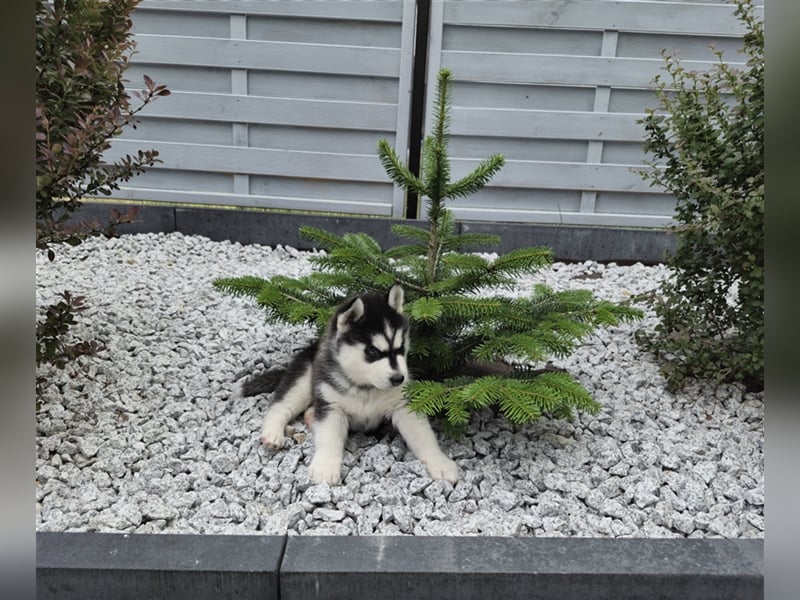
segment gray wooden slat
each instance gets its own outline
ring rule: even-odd
[[[501,210],[520,210],[524,211],[537,210],[542,211],[557,210],[573,212],[578,211],[580,207],[581,193],[574,190],[562,190],[527,188],[484,188],[479,192],[470,196],[454,199],[447,203],[449,207],[468,210],[473,209],[489,208]]]
[[[613,57],[617,55],[619,32],[612,30],[604,30],[600,55],[606,57]],[[604,86],[596,87],[593,109],[594,113],[607,113],[609,108],[611,88]],[[593,140],[588,143],[586,161],[591,163],[602,162],[602,156],[605,140]],[[597,193],[596,191],[584,190],[581,196],[580,212],[594,212]]]
[[[454,135],[449,139],[449,156],[465,158],[482,159],[492,154],[500,152],[507,160],[518,160],[560,162],[584,162],[587,154],[587,140],[570,140],[558,138],[548,138],[506,137],[502,138],[486,136]]]
[[[143,75],[147,75],[158,84],[167,84],[171,92],[186,91],[212,93],[230,93],[231,79],[230,69],[216,67],[210,68],[201,66],[148,64],[138,61],[138,55],[134,55],[134,61],[129,66],[125,75],[128,82],[125,87],[129,90],[144,90]]]
[[[428,44],[428,53],[425,96],[425,110],[423,119],[425,135],[430,135],[432,128],[433,103],[436,96],[438,74],[442,67],[447,65],[442,64],[444,25],[444,3],[440,0],[431,2]]]
[[[742,60],[742,56],[739,52],[743,45],[741,37],[730,38],[705,35],[659,35],[636,33],[620,33],[617,52],[617,57],[660,57],[663,50],[669,54],[675,53],[683,60],[716,60],[711,47],[723,52],[726,61],[738,62]]]
[[[399,49],[349,46],[341,46],[243,40],[228,40],[212,38],[169,36],[141,34],[134,36],[137,46],[136,61],[143,63],[255,69],[318,73],[338,73],[370,76],[397,77],[399,73],[400,54]]]
[[[647,109],[655,109],[658,103],[657,99],[653,90],[635,89],[612,89],[610,98],[609,107],[609,112],[634,113],[642,113]]]
[[[582,163],[560,163],[541,161],[521,161],[509,160],[495,177],[490,181],[489,186],[498,187],[557,189],[625,191],[638,192],[651,191],[649,184],[631,171],[631,167],[624,165],[592,164]],[[453,178],[461,177],[476,167],[479,161],[457,158],[451,159]]]
[[[270,97],[286,97],[325,100],[335,100],[392,104],[398,101],[397,79],[389,77],[361,77],[356,75],[328,74],[251,70],[249,74],[249,94]]]
[[[150,10],[145,8],[147,2],[142,2],[132,15],[132,32],[136,34],[151,34],[174,35],[178,33],[185,36],[214,37],[227,39],[230,34],[229,15],[224,13]]]
[[[251,179],[250,194],[257,196],[284,198],[323,198],[333,201],[349,202],[355,199],[362,199],[370,204],[388,204],[389,200],[392,195],[392,182],[388,179],[383,183],[346,180],[332,180],[301,178],[293,178],[253,175]]]
[[[635,227],[644,227],[659,228],[674,224],[672,217],[626,213],[622,214],[612,213],[591,213],[560,211],[554,209],[550,211],[534,210],[498,210],[490,207],[484,208],[469,209],[453,207],[452,211],[456,219],[467,221],[471,220],[505,222],[580,225]]]
[[[224,173],[200,171],[172,170],[163,168],[151,168],[133,178],[124,184],[124,187],[130,187],[168,190],[191,190],[201,193],[207,193],[228,194],[234,191],[233,181],[234,175],[230,173]]]
[[[231,39],[240,40],[248,39],[248,20],[245,15],[231,14],[229,18],[229,34]],[[248,71],[244,69],[231,69],[231,93],[235,96],[247,95],[248,91]],[[231,123],[233,145],[244,147],[249,147],[249,133],[250,125],[246,122],[242,122],[238,119],[230,119],[235,122]],[[233,191],[237,194],[248,194],[250,186],[250,174],[234,173],[233,178]]]
[[[445,28],[442,43],[442,49],[456,51],[479,51],[576,55],[600,55],[603,32],[599,30],[574,30],[539,28],[535,29],[509,26],[475,26],[447,24]]]
[[[451,131],[453,135],[481,135],[497,137],[524,138],[548,138],[578,140],[600,140],[641,141],[644,136],[643,126],[635,122],[644,115],[622,113],[549,111],[479,108],[453,108]]]
[[[330,19],[311,19],[307,17],[282,17],[255,15],[248,15],[247,19],[248,25],[248,39],[268,41],[341,45],[369,47],[384,47],[399,48],[401,44],[401,29],[396,22]]]
[[[159,188],[122,187],[114,193],[114,197],[129,200],[232,206],[267,208],[282,210],[299,210],[321,212],[331,212],[362,215],[391,216],[391,201],[380,202],[369,199],[357,199],[341,200],[326,198],[266,196],[251,194],[243,194],[204,192],[193,190],[167,190]]]
[[[652,32],[665,33],[691,33],[730,36],[741,36],[744,32],[738,21],[732,17],[735,6],[731,4],[699,4],[631,1],[587,0],[574,0],[570,2],[551,0],[528,0],[524,2],[503,0],[495,0],[491,2],[473,2],[457,0],[447,0],[445,4],[445,22],[481,26],[543,27]]]
[[[636,164],[642,162],[643,152],[643,143],[623,142],[612,141],[604,143],[602,158],[602,163],[629,164]]]
[[[330,129],[275,125],[249,125],[249,141],[251,147],[306,151],[371,155],[377,160],[377,150],[378,140],[382,138],[393,144],[395,136],[389,132],[347,129]],[[224,142],[210,142],[216,144],[224,144]]]
[[[519,83],[512,85],[498,83],[456,80],[453,86],[454,108],[461,107],[509,109],[579,111],[577,112],[593,111],[594,90],[591,86],[581,87],[566,87]],[[490,98],[491,102],[486,101]]]
[[[289,16],[301,16],[309,18],[370,20],[400,22],[403,1],[349,0],[345,2],[325,0],[258,1],[220,0],[205,0],[201,2],[197,0],[143,0],[140,7],[152,10],[198,12],[219,12],[230,14]]]
[[[126,129],[120,137],[121,139],[140,140],[142,145],[157,146],[163,141],[186,143],[224,145],[233,145],[234,140],[231,123],[226,121],[207,121],[180,119],[157,118],[140,114],[140,120],[135,129],[131,128]]]
[[[603,86],[614,87],[649,88],[655,75],[662,73],[663,59],[650,59],[503,53],[486,53],[451,51],[443,51],[442,56],[442,66],[450,68],[457,80],[475,80],[511,83],[535,83],[552,85]],[[687,70],[707,70],[714,64],[709,61],[681,61]]]
[[[207,171],[271,175],[290,177],[307,177],[321,179],[335,179],[384,182],[387,176],[375,156],[290,150],[157,142],[157,149],[164,168]],[[111,143],[111,148],[105,156],[110,160],[125,154],[133,154],[143,147],[142,141],[117,139]]]
[[[232,121],[257,124],[275,124],[331,128],[390,131],[396,128],[397,106],[389,104],[366,103],[288,98],[273,98],[235,94],[205,94],[186,92],[177,92],[152,104],[147,110],[147,116],[214,121]]]
[[[673,215],[675,207],[675,198],[667,194],[641,193],[599,192],[597,196],[596,205],[596,213],[614,213],[625,214],[634,213],[644,215],[653,215],[658,216]]]

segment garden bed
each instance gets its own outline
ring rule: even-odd
[[[458,462],[463,479],[456,485],[432,480],[396,434],[354,435],[347,442],[342,486],[313,485],[306,472],[314,440],[298,420],[285,448],[276,451],[263,447],[257,438],[267,398],[239,398],[234,394],[243,376],[266,365],[282,363],[312,335],[308,329],[265,323],[263,312],[252,300],[225,295],[210,286],[215,277],[286,274],[293,277],[309,272],[308,253],[286,248],[211,241],[203,237],[173,233],[125,235],[117,239],[92,239],[79,246],[58,248],[55,262],[37,254],[37,306],[46,306],[63,290],[86,296],[88,308],[72,331],[82,339],[96,339],[107,346],[100,354],[69,363],[64,370],[41,366],[37,374],[45,377],[37,419],[36,530],[145,533],[458,536],[763,538],[763,394],[746,394],[740,385],[695,386],[676,394],[668,392],[655,364],[636,346],[631,333],[638,327],[652,328],[656,318],[650,310],[643,321],[598,331],[570,357],[553,362],[571,371],[604,407],[597,415],[579,414],[573,423],[547,419],[519,428],[487,411],[475,416],[464,439],[441,439],[443,450]],[[555,265],[521,281],[509,294],[526,294],[537,281],[557,289],[589,288],[597,297],[617,301],[654,290],[669,273],[667,267],[586,263]]]

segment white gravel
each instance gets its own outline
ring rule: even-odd
[[[37,253],[37,306],[49,305],[63,289],[86,296],[89,309],[78,316],[77,337],[102,341],[108,347],[96,357],[83,357],[61,371],[45,365],[37,373],[45,378],[37,420],[36,528],[41,531],[82,531],[246,534],[367,534],[635,537],[764,537],[763,395],[744,393],[740,386],[697,386],[674,395],[666,391],[656,365],[636,346],[631,333],[638,327],[652,328],[657,318],[651,313],[641,322],[597,331],[568,360],[554,361],[576,375],[604,408],[595,416],[580,414],[572,423],[551,419],[517,429],[488,411],[475,416],[466,437],[453,441],[441,436],[443,449],[459,464],[463,479],[455,485],[431,480],[399,436],[352,435],[346,446],[343,486],[312,485],[306,473],[314,442],[301,421],[294,424],[287,447],[277,451],[264,448],[257,439],[267,398],[232,398],[239,379],[263,364],[281,363],[312,335],[309,329],[265,324],[263,311],[249,298],[235,298],[212,289],[211,282],[220,276],[302,274],[309,272],[308,253],[281,247],[245,246],[177,234],[134,235],[90,240],[79,246],[58,248],[54,263]],[[533,282],[543,282],[557,289],[590,288],[599,297],[617,300],[655,288],[670,272],[663,266],[585,264],[557,264],[521,281],[515,293],[526,294]]]

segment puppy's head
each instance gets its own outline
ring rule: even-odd
[[[395,285],[385,294],[363,294],[345,303],[337,310],[333,318],[333,325],[338,361],[343,372],[355,385],[387,389],[403,385],[408,379],[407,356],[409,341],[409,321],[403,314],[404,291],[400,285]]]

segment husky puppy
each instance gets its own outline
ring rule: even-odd
[[[403,314],[404,291],[400,285],[394,285],[387,294],[368,293],[351,298],[337,308],[321,337],[296,354],[287,368],[274,368],[247,380],[242,387],[242,395],[247,396],[275,391],[274,400],[266,412],[261,433],[261,442],[270,447],[281,447],[284,442],[284,429],[289,422],[308,409],[307,419],[313,410],[314,455],[310,464],[310,477],[317,483],[337,484],[340,480],[343,452],[347,434],[351,430],[370,431],[389,420],[400,433],[410,449],[426,466],[431,478],[458,481],[458,466],[441,451],[429,422],[425,417],[409,411],[403,388],[409,377],[406,359],[409,345],[409,322]]]

